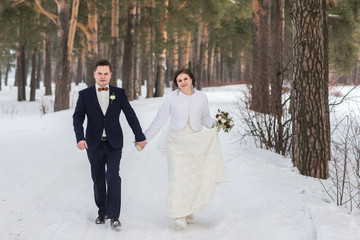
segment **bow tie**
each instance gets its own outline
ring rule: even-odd
[[[103,88],[99,87],[98,90],[99,92],[104,91],[108,91],[109,88],[107,87]]]

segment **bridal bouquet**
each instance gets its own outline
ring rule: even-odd
[[[226,132],[228,133],[232,128],[234,125],[233,121],[228,112],[220,111],[222,110],[218,109],[218,113],[216,115],[217,123],[216,127],[217,126],[219,130],[222,129]]]

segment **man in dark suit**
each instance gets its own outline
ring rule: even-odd
[[[98,208],[98,216],[95,221],[96,224],[104,224],[106,219],[109,218],[111,227],[121,227],[119,219],[121,203],[121,179],[119,175],[119,168],[123,144],[123,135],[119,119],[122,110],[135,136],[135,143],[143,149],[147,143],[136,115],[127,98],[124,89],[119,88],[109,85],[111,77],[111,65],[107,60],[101,59],[96,62],[94,68],[94,77],[96,81],[95,86],[90,87],[79,92],[79,96],[73,117],[73,124],[77,142],[77,145],[80,150],[86,149],[91,168],[91,173],[94,185],[94,190],[95,202]],[[83,126],[85,115],[87,119],[86,135],[85,136]]]

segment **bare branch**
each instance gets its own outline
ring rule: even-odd
[[[178,4],[180,5],[176,8],[179,10],[180,10],[184,7],[186,6],[187,2],[187,1],[182,2],[184,3]]]
[[[12,0],[13,4],[12,3],[12,7],[16,7],[16,6],[26,2],[26,0]]]
[[[328,105],[332,106],[341,104],[345,99],[354,89],[358,87],[358,85],[355,86],[345,94],[345,96],[338,102],[336,102]]]
[[[35,5],[35,10],[40,12],[41,13],[45,15],[49,18],[51,19],[54,24],[57,24],[57,20],[56,22],[57,17],[56,15],[49,12],[44,9],[41,5],[41,1],[39,0],[35,0],[36,6]]]

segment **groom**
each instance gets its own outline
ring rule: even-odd
[[[146,144],[145,138],[136,115],[127,98],[124,89],[119,88],[109,85],[111,77],[111,64],[107,60],[101,59],[95,63],[94,70],[95,86],[90,87],[79,92],[79,96],[73,117],[73,124],[77,142],[77,147],[81,150],[86,149],[88,158],[91,166],[91,174],[94,185],[94,190],[95,202],[98,208],[98,216],[95,221],[96,224],[104,224],[106,219],[109,218],[111,226],[116,228],[121,226],[119,219],[121,203],[121,179],[119,175],[119,167],[122,154],[123,140],[123,134],[119,119],[122,110],[135,136],[135,143],[144,148]],[[86,135],[84,137],[84,131],[83,124],[86,115],[87,121]]]

